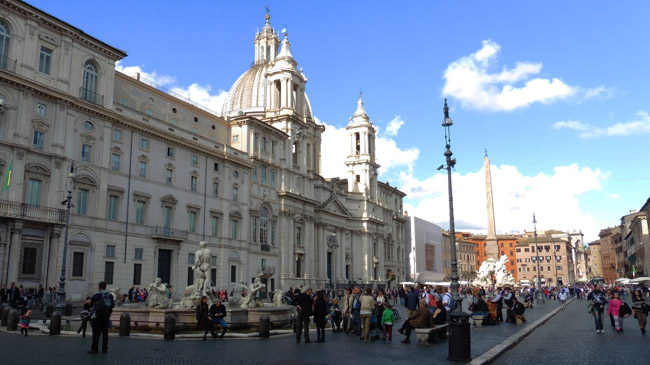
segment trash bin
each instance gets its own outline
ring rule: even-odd
[[[467,362],[471,361],[471,347],[470,326],[469,319],[472,315],[462,312],[453,312],[449,314],[449,345],[448,360],[452,361]]]

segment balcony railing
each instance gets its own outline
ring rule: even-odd
[[[66,217],[66,211],[63,209],[52,208],[12,201],[0,200],[0,216],[9,217],[20,218],[40,221],[50,223],[56,222],[65,223]]]
[[[103,95],[98,94],[95,92],[89,89],[82,87],[80,89],[80,98],[97,105],[103,105]]]
[[[180,230],[172,228],[156,226],[152,228],[152,238],[161,238],[171,240],[179,240],[179,241],[187,239],[188,233],[186,230]]]
[[[259,266],[258,269],[258,273],[269,274],[271,275],[275,273],[275,267],[267,266]]]
[[[17,61],[4,56],[0,56],[0,68],[8,71],[15,72],[16,65]]]
[[[260,247],[261,251],[269,252],[271,251],[270,249],[270,245],[268,245],[262,244]]]

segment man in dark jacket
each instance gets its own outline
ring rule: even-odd
[[[222,332],[219,338],[223,338],[227,330],[227,324],[224,319],[227,315],[225,306],[222,303],[221,299],[217,299],[215,303],[211,305],[210,310],[210,316],[212,319],[214,325],[218,324],[222,328]],[[217,338],[216,331],[213,329],[211,332],[213,338]]]
[[[503,303],[506,307],[506,319],[505,324],[510,324],[515,323],[515,321],[512,310],[512,306],[515,295],[514,294],[510,289],[511,288],[506,287],[504,291],[503,298]]]
[[[15,287],[15,282],[12,282],[8,291],[8,296],[7,294],[9,306],[13,308],[18,308],[18,302],[20,301],[21,297],[19,288]]]
[[[300,343],[301,332],[304,330],[304,335],[305,343],[311,343],[309,336],[309,329],[310,317],[313,312],[313,302],[312,293],[311,289],[306,289],[305,291],[297,295],[295,299],[297,310],[296,335],[296,339],[297,343]]]
[[[93,308],[93,313],[91,316],[91,321],[93,332],[91,348],[87,353],[98,354],[99,337],[102,336],[102,353],[106,353],[108,348],[108,331],[110,315],[114,306],[113,296],[106,289],[107,284],[102,280],[98,285],[99,291],[94,294],[91,299],[91,308]],[[105,305],[106,301],[109,301],[108,305]]]
[[[406,295],[406,304],[407,316],[409,316],[414,312],[417,310],[418,302],[418,296],[415,292],[413,287],[409,285],[408,290],[408,291]]]

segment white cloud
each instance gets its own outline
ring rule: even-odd
[[[610,195],[609,193],[609,196],[611,199],[615,199],[614,200],[619,198],[619,195],[615,193],[611,193]]]
[[[345,162],[350,153],[350,141],[347,130],[343,127],[339,128],[322,122],[316,118],[317,123],[325,125],[325,131],[322,136],[322,142],[321,146],[322,154],[321,160],[322,166],[322,175],[326,177],[336,177],[347,178],[348,170]],[[419,149],[413,147],[407,149],[403,149],[397,146],[396,142],[392,139],[384,137],[376,137],[376,162],[380,164],[379,175],[385,174],[390,170],[396,170],[400,168],[406,168],[408,172],[413,170],[414,163],[417,159],[419,155]]]
[[[552,175],[541,173],[534,176],[525,176],[514,166],[491,166],[496,227],[498,232],[520,232],[533,229],[532,216],[534,211],[538,222],[537,229],[582,230],[587,241],[596,239],[600,228],[593,216],[582,211],[579,204],[580,195],[593,191],[599,191],[607,175],[599,170],[573,165],[556,167]],[[483,168],[478,171],[465,174],[453,173],[452,178],[456,229],[484,234],[487,230],[487,221],[485,183],[485,172]],[[407,194],[408,203],[405,207],[409,214],[429,220],[448,228],[449,216],[447,186],[447,177],[445,173],[439,173],[421,181],[406,173],[402,173],[403,185],[399,188]]]
[[[600,137],[622,136],[646,134],[650,133],[650,115],[645,111],[640,111],[636,113],[636,119],[624,122],[620,122],[610,126],[604,127],[600,127],[590,124],[577,121],[560,121],[553,124],[553,129],[563,129],[561,128],[571,129],[577,131],[580,138],[586,139]]]
[[[395,136],[397,135],[400,128],[404,123],[400,115],[396,115],[389,123],[385,131],[386,135],[391,136]]]
[[[181,99],[191,104],[206,107],[212,112],[218,115],[221,115],[222,106],[227,96],[227,91],[219,89],[215,93],[210,85],[201,85],[194,83],[187,87],[178,86],[176,77],[167,75],[158,74],[156,71],[150,72],[143,71],[141,67],[137,66],[123,66],[119,61],[116,66],[116,70],[132,77],[139,73],[141,81],[153,87],[162,87],[167,89],[172,95]]]
[[[579,89],[568,85],[558,78],[536,78],[528,80],[531,76],[539,74],[542,68],[542,63],[520,62],[516,63],[515,67],[510,69],[504,67],[500,72],[491,72],[490,68],[496,61],[500,46],[491,40],[483,40],[481,49],[476,52],[461,58],[449,64],[443,75],[445,82],[442,92],[443,97],[449,95],[458,99],[464,107],[489,111],[508,111],[524,107],[537,102],[546,104],[559,99],[564,99],[574,95]],[[591,91],[590,95],[603,94],[604,88],[600,91]]]
[[[584,99],[591,99],[595,98],[604,99],[612,97],[615,93],[615,89],[606,87],[607,86],[602,85],[591,89],[588,89],[584,91]]]

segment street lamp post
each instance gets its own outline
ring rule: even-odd
[[[457,259],[454,220],[451,169],[455,166],[457,160],[451,158],[453,154],[450,148],[451,137],[450,136],[450,127],[453,123],[449,116],[449,110],[447,105],[447,101],[445,98],[444,109],[443,107],[444,117],[442,124],[445,131],[445,138],[446,148],[444,155],[446,158],[446,167],[442,165],[437,169],[439,170],[443,168],[443,167],[447,169],[448,177],[449,208],[450,222],[451,259],[451,282],[450,287],[452,298],[459,304],[455,310],[457,312],[462,312],[462,299],[459,294],[459,280]]]
[[[537,266],[537,293],[536,295],[537,299],[537,303],[544,303],[545,301],[541,285],[540,265],[539,262],[540,262],[539,249],[536,228],[536,221],[535,214],[533,214],[534,233],[535,241],[535,246]]]
[[[56,310],[63,314],[65,313],[66,300],[65,283],[65,278],[66,264],[68,240],[69,223],[70,211],[73,206],[72,203],[72,191],[73,187],[69,187],[66,183],[66,188],[67,194],[66,199],[62,203],[66,208],[66,220],[63,251],[61,275],[60,279],[59,288],[57,293]],[[75,169],[74,162],[72,162],[67,178],[74,180],[75,174]]]

